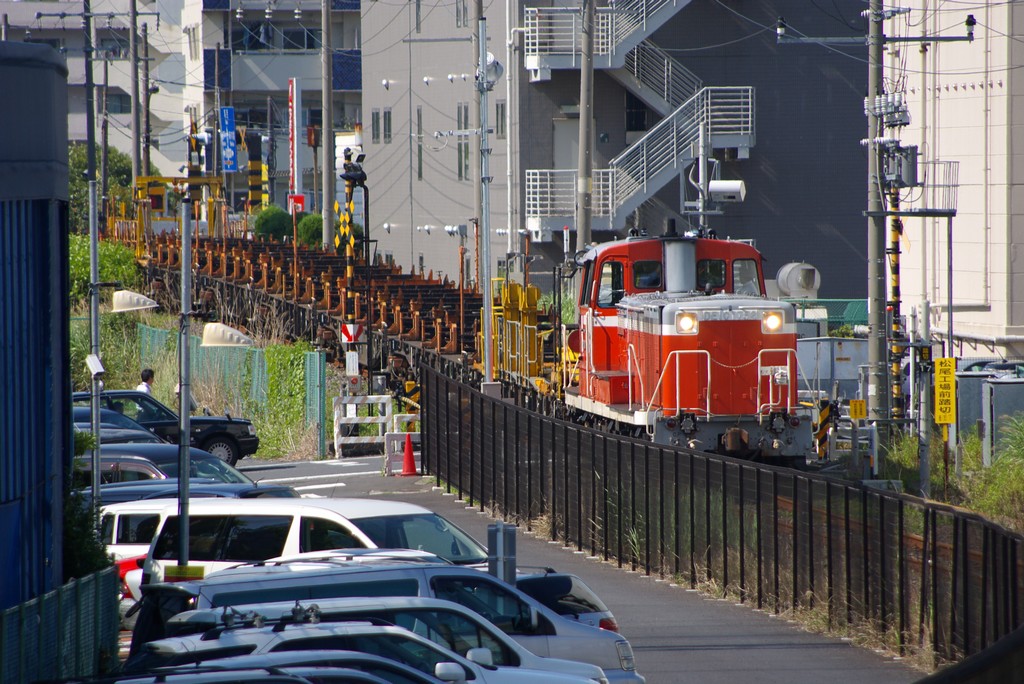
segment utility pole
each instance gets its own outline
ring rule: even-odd
[[[268,203],[273,204],[275,195],[274,188],[274,179],[276,148],[274,136],[273,111],[272,97],[267,96],[267,127],[268,139],[267,162],[268,194]]]
[[[129,22],[130,26],[129,45],[129,50],[131,65],[131,83],[130,87],[131,103],[131,112],[132,164],[133,181],[140,176],[140,130],[138,46],[137,36],[138,32],[138,22],[137,0],[129,0]]]
[[[322,137],[323,154],[322,189],[323,193],[322,230],[323,249],[328,252],[335,252],[334,231],[334,209],[336,178],[335,166],[336,162],[335,137],[333,123],[333,63],[331,2],[326,0],[321,3],[322,43],[321,47],[322,73]],[[314,163],[314,178],[316,172]]]
[[[481,70],[486,68],[486,35],[481,32],[485,30],[485,22],[483,0],[474,0],[474,17],[477,23],[477,31],[476,36],[478,64],[477,81],[478,87],[483,74]],[[483,217],[483,177],[478,177],[474,197],[474,214],[477,219],[478,231],[482,231],[485,224]],[[489,244],[485,246],[484,242],[489,241],[490,234],[477,233],[481,238],[478,244],[477,258],[483,262],[485,254],[489,260]],[[487,113],[481,110],[481,101],[479,97],[474,100],[474,118],[480,131],[484,132],[483,121]],[[484,142],[482,133],[476,142],[477,163],[477,171],[481,169],[482,150]],[[489,314],[489,306],[485,298],[484,340],[488,339],[487,335],[490,331]],[[490,291],[489,285],[480,280],[481,290],[486,297]],[[489,274],[490,266],[488,261],[485,271]],[[482,61],[478,58],[481,53],[485,56]]]
[[[880,147],[876,140],[881,134],[878,117],[872,108],[868,108],[867,115],[868,122],[867,131],[868,166],[867,170],[868,254],[868,384],[867,409],[869,420],[887,420],[889,416],[887,384],[887,366],[885,292],[885,225],[880,186]],[[868,12],[868,80],[867,97],[872,99],[881,94],[883,80],[882,45],[882,0],[870,0]]]
[[[109,179],[108,152],[108,133],[109,125],[108,106],[109,62],[109,53],[105,53],[103,64],[102,118],[101,127],[101,150],[100,173],[101,181],[100,202],[103,208],[101,212],[105,218],[108,204]]]
[[[142,39],[144,52],[143,65],[143,79],[145,94],[145,104],[143,134],[142,175],[146,176],[150,175],[151,117],[150,99],[151,93],[148,36],[148,23],[142,23]]]
[[[593,65],[595,14],[594,0],[582,0],[582,28],[580,84],[579,130],[576,205],[577,250],[583,250],[592,240],[592,225],[593,161],[592,157],[593,85],[594,72]]]

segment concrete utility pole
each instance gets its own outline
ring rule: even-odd
[[[483,0],[474,0],[474,17],[477,23],[477,33],[475,37],[477,44],[478,69],[486,69],[486,35],[480,32],[485,31]],[[474,214],[477,218],[478,231],[485,225],[482,214],[483,208],[483,178],[478,176],[474,198]],[[483,131],[483,118],[487,114],[481,110],[481,101],[479,97],[474,100],[474,117],[479,131]],[[485,253],[489,259],[489,245],[483,247],[483,240],[489,240],[489,235],[483,235],[479,243],[477,258],[483,260]],[[476,144],[477,159],[481,160],[483,144],[483,135],[479,135]],[[479,54],[484,54],[484,62],[479,62]],[[478,70],[478,80],[483,77],[483,73]],[[482,167],[478,162],[477,166],[478,172]],[[483,292],[488,293],[490,288],[485,288]],[[489,324],[486,320],[484,324],[489,328]],[[480,281],[479,286],[483,287],[484,283]],[[487,270],[489,274],[489,261]]]
[[[323,206],[322,216],[323,220],[322,236],[324,251],[334,252],[334,208],[336,180],[336,160],[335,139],[333,123],[333,63],[331,1],[323,0],[321,5],[322,41],[321,51],[322,67],[322,131],[323,165],[322,176]],[[314,163],[314,177],[316,172]]]
[[[868,322],[869,326],[868,355],[868,395],[866,399],[869,420],[887,420],[890,416],[887,387],[887,363],[885,293],[885,223],[880,186],[881,180],[880,147],[876,140],[880,135],[879,119],[873,109],[869,107],[867,112],[868,126],[867,142],[868,156],[867,182],[868,244]],[[883,46],[882,23],[882,0],[870,0],[868,14],[868,97],[873,99],[882,93],[883,74],[882,51]]]
[[[142,23],[142,38],[144,54],[143,63],[143,76],[145,105],[143,131],[142,164],[142,175],[150,176],[151,116],[150,101],[151,93],[148,36],[148,23]]]
[[[109,54],[104,54],[103,69],[103,88],[101,109],[102,113],[101,128],[101,142],[100,175],[101,180],[100,201],[104,209],[101,213],[106,214],[109,187],[108,142],[109,118],[108,110]]]
[[[130,0],[129,7],[129,22],[130,26],[129,45],[129,50],[131,66],[131,83],[130,87],[131,103],[131,119],[130,126],[132,142],[132,169],[133,181],[140,176],[140,139],[139,77],[138,35],[138,23],[137,0]]]
[[[592,212],[593,176],[592,142],[593,102],[593,81],[594,77],[593,64],[595,13],[594,0],[582,0],[582,25],[579,122],[578,160],[575,217],[577,232],[576,250],[583,250],[592,240]]]

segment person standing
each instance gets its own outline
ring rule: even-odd
[[[136,388],[137,391],[142,392],[148,395],[152,395],[152,389],[151,385],[154,378],[154,371],[150,368],[146,368],[141,371],[141,382]]]

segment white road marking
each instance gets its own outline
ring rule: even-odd
[[[260,479],[258,483],[285,483],[306,481],[315,480],[325,480],[342,477],[346,477],[368,475],[381,475],[381,469],[375,469],[375,470],[355,472],[350,472],[335,474],[329,474],[310,476],[300,476],[289,478]]]
[[[303,491],[328,488],[343,487],[348,486],[343,482],[339,482],[337,483],[299,486],[294,488],[297,491]]]

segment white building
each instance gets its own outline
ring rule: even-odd
[[[890,44],[886,64],[887,81],[902,85],[912,123],[900,132],[901,144],[918,146],[924,187],[905,191],[903,206],[928,210],[944,204],[940,177],[934,177],[933,161],[958,162],[958,190],[952,222],[952,306],[955,351],[958,356],[1024,356],[1024,260],[1017,258],[1024,233],[1024,206],[1019,189],[1024,180],[1024,157],[1017,145],[1024,143],[1024,108],[1020,102],[1024,87],[1020,47],[1024,10],[1018,3],[940,4],[912,1],[909,27],[905,17],[885,23],[885,35],[965,37],[967,13],[975,16],[974,41]],[[905,314],[924,299],[931,303],[933,336],[948,338],[950,251],[946,218],[904,218],[901,280]]]

